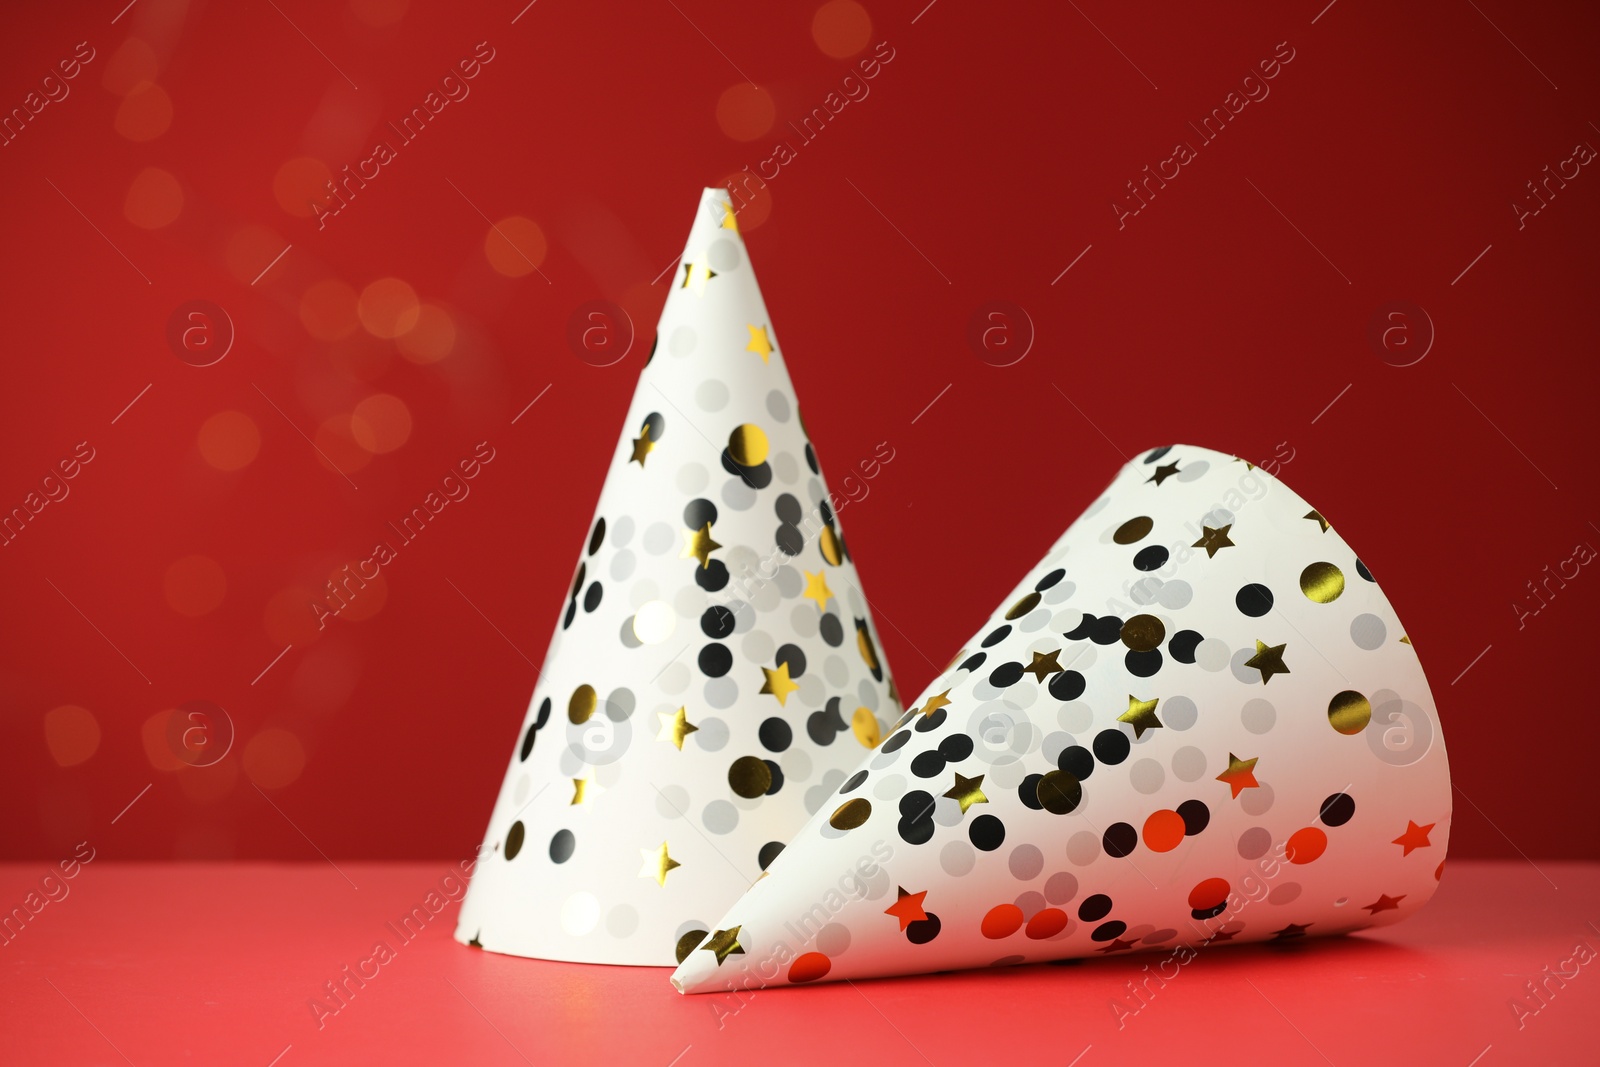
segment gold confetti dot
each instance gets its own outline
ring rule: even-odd
[[[827,562],[833,566],[840,566],[843,559],[841,541],[831,525],[823,527],[818,539],[819,549]]]
[[[852,717],[852,732],[859,743],[865,748],[870,749],[876,747],[881,739],[880,728],[876,717],[871,710],[863,706],[856,709]]]
[[[581,684],[574,692],[569,701],[568,717],[570,722],[574,724],[582,724],[588,721],[595,711],[598,703],[596,690],[589,684]]]
[[[1300,587],[1304,595],[1314,602],[1326,604],[1335,601],[1344,591],[1345,581],[1341,570],[1334,564],[1327,562],[1318,562],[1305,567],[1300,577]]]
[[[728,779],[730,786],[737,795],[746,798],[753,798],[763,796],[771,786],[771,770],[763,759],[753,756],[744,756],[734,761],[729,768]]]
[[[1122,545],[1133,544],[1147,536],[1153,528],[1153,520],[1147,516],[1140,516],[1124,522],[1116,531],[1113,536],[1115,543]]]
[[[736,463],[744,467],[756,467],[765,462],[769,451],[769,444],[767,436],[757,425],[747,423],[739,426],[730,434],[728,446],[729,454]]]
[[[1014,603],[1007,611],[1004,617],[1007,620],[1015,620],[1024,616],[1034,609],[1039,603],[1041,598],[1039,592],[1030,592]]]
[[[1372,713],[1370,701],[1361,693],[1351,690],[1347,690],[1339,693],[1331,700],[1328,709],[1329,722],[1337,732],[1347,735],[1353,735],[1361,732],[1369,723]]]
[[[1043,776],[1037,786],[1037,797],[1044,808],[1054,814],[1067,814],[1077,807],[1082,795],[1081,785],[1075,777],[1061,770],[1053,770]]]
[[[676,944],[675,954],[677,960],[680,964],[708,937],[709,931],[703,930],[691,930],[680,937]]]
[[[829,819],[830,825],[836,829],[847,830],[857,828],[866,822],[871,813],[871,804],[867,799],[858,797],[845,802],[833,812]]]
[[[1120,633],[1121,640],[1129,649],[1142,652],[1157,649],[1165,638],[1164,626],[1157,617],[1147,614],[1132,616],[1124,625]]]

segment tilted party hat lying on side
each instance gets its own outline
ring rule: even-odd
[[[1417,910],[1432,895],[1442,868],[1451,811],[1448,765],[1430,690],[1409,640],[1367,568],[1322,515],[1278,480],[1230,455],[1175,445],[1126,466],[1103,496],[1066,532],[904,718],[671,977],[683,992],[1003,965],[1149,949],[1183,955],[1223,941],[1286,940],[1392,923]]]
[[[672,965],[709,934],[709,924],[757,877],[901,712],[770,321],[725,191],[705,190],[658,326],[659,346],[642,372],[570,590],[512,756],[455,933],[459,941],[506,953],[583,962]]]

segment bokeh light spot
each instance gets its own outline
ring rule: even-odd
[[[229,237],[224,252],[224,260],[231,276],[241,282],[250,283],[258,277],[262,271],[290,243],[275,232],[264,227],[252,225],[246,225],[234,231]]]
[[[157,712],[146,719],[141,726],[141,741],[146,758],[154,769],[165,772],[175,771],[188,766],[173,750],[169,741],[173,717],[179,713],[175,709],[169,708]]]
[[[329,573],[329,578],[337,597],[327,597],[326,604],[330,610],[337,610],[337,618],[346,621],[365,621],[380,613],[387,601],[387,583],[381,573],[374,574],[375,564],[364,561],[354,561]]]
[[[374,280],[361,292],[357,308],[360,321],[364,328],[374,336],[387,339],[396,338],[410,331],[418,322],[420,306],[416,292],[409,284],[399,278],[387,277]]]
[[[320,637],[319,619],[313,608],[313,603],[327,607],[324,590],[311,590],[301,587],[288,587],[274,594],[268,601],[263,612],[263,626],[276,651],[285,645],[306,646]]]
[[[85,708],[75,705],[62,705],[46,713],[43,724],[46,743],[53,759],[61,767],[75,766],[88,760],[98,748],[101,738],[101,729],[94,715]]]
[[[357,404],[350,418],[351,434],[356,443],[368,451],[381,454],[394,451],[403,445],[409,437],[412,429],[412,419],[408,408],[401,399],[390,394],[380,393],[366,398]]]
[[[436,305],[424,303],[419,307],[417,321],[412,330],[398,338],[396,342],[402,356],[413,363],[424,364],[436,362],[449,354],[454,347],[457,331],[454,321],[447,311]]]
[[[102,85],[117,96],[126,96],[154,84],[159,72],[158,58],[152,48],[145,40],[131,36],[121,44],[107,62],[101,77]]]
[[[350,7],[357,19],[370,27],[383,28],[396,24],[404,17],[409,7],[409,0],[351,0]]]
[[[845,58],[855,55],[867,45],[872,33],[871,19],[867,11],[854,0],[831,0],[816,10],[812,24],[812,37],[821,51],[832,58]]]
[[[242,761],[245,772],[255,784],[264,789],[280,789],[294,782],[304,769],[306,758],[304,749],[298,737],[287,729],[267,728],[253,737],[243,750]]]
[[[222,411],[208,418],[201,426],[197,436],[197,445],[204,461],[214,468],[223,471],[239,470],[253,462],[259,452],[261,440],[258,426],[248,415],[235,411]]]
[[[330,278],[311,284],[301,297],[299,312],[301,323],[314,338],[325,342],[347,337],[357,329],[360,323],[357,313],[357,296],[353,287],[338,279]]]
[[[158,85],[152,84],[131,92],[118,107],[114,121],[114,129],[126,139],[137,142],[152,141],[167,131],[173,118],[173,111],[171,99],[167,92]]]
[[[504,276],[516,278],[532,273],[543,261],[547,251],[547,243],[541,228],[533,221],[521,216],[511,216],[502,219],[490,227],[485,236],[484,252],[492,268]]]
[[[177,560],[168,567],[164,577],[164,592],[167,603],[181,614],[193,617],[205,615],[220,606],[226,596],[227,582],[224,571],[214,559],[200,555],[191,555]]]
[[[776,114],[775,105],[771,96],[765,89],[746,82],[740,82],[724,90],[717,103],[716,114],[718,125],[727,136],[739,141],[752,141],[767,133],[772,127]]]
[[[280,166],[275,176],[273,188],[275,198],[283,210],[296,217],[311,218],[314,214],[313,204],[326,203],[328,196],[326,187],[332,176],[326,164],[314,157],[299,157],[288,160]]]
[[[741,233],[748,233],[763,224],[771,214],[773,203],[770,184],[762,181],[750,172],[736,172],[726,176],[720,184],[729,191],[730,198],[737,215],[737,223]]]
[[[154,230],[168,225],[178,218],[184,206],[184,195],[180,184],[172,174],[159,168],[147,167],[136,175],[129,187],[124,204],[124,213],[129,222],[144,229]]]
[[[320,454],[319,461],[331,462],[341,472],[347,475],[356,472],[371,462],[374,453],[364,448],[353,438],[351,415],[347,414],[338,414],[325,419],[319,426],[313,438]]]

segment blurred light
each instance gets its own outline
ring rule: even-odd
[[[141,726],[141,741],[147,759],[155,770],[166,771],[175,771],[189,766],[172,750],[170,739],[171,718],[178,713],[176,709],[166,708],[148,717]]]
[[[522,216],[509,216],[492,225],[485,235],[484,252],[492,268],[506,277],[521,277],[534,271],[543,261],[547,251],[547,242],[538,224]]]
[[[374,382],[386,372],[393,361],[393,346],[379,341],[358,330],[354,335],[325,346],[325,355],[329,366],[348,379],[363,383]]]
[[[205,615],[220,606],[226,595],[227,583],[224,571],[216,561],[206,556],[194,555],[178,559],[168,567],[164,579],[164,592],[168,605],[181,614],[193,617]]]
[[[419,301],[413,288],[401,279],[389,277],[375,280],[362,291],[357,306],[359,319],[368,332],[379,338],[392,339],[405,334],[415,326],[419,317]]]
[[[238,765],[236,760],[225,759],[213,765],[188,767],[178,776],[178,781],[188,799],[199,804],[213,803],[224,798],[235,788],[238,778]]]
[[[675,627],[676,613],[671,605],[659,600],[653,600],[642,605],[633,617],[633,629],[636,637],[644,644],[658,644],[671,636]]]
[[[260,276],[261,272],[290,243],[275,232],[264,227],[247,224],[231,234],[224,252],[224,259],[229,272],[236,280],[248,283]]]
[[[299,777],[305,766],[306,758],[303,746],[296,735],[284,729],[269,728],[260,732],[246,745],[242,757],[245,772],[255,784],[265,789],[277,789],[289,785]]]
[[[178,218],[184,206],[184,195],[178,181],[170,172],[149,166],[138,173],[131,184],[125,198],[124,213],[128,221],[139,227],[152,230],[166,226]]]
[[[772,127],[776,113],[772,97],[766,90],[746,82],[740,82],[723,91],[717,103],[716,115],[719,126],[726,135],[738,141],[752,141],[767,133]]]
[[[737,224],[742,234],[757,228],[767,220],[773,207],[771,184],[760,180],[753,171],[728,174],[720,184],[728,190],[737,218]]]
[[[263,612],[263,626],[269,638],[278,649],[287,644],[302,646],[309,644],[320,636],[319,619],[312,606],[314,602],[325,606],[325,589],[311,590],[301,587],[289,587],[279,591],[268,600]]]
[[[260,434],[256,424],[248,415],[235,411],[222,411],[208,418],[201,426],[197,436],[197,445],[204,461],[219,471],[236,471],[248,465],[257,457],[260,446]]]
[[[166,132],[172,122],[173,112],[171,100],[166,91],[157,85],[150,85],[130,93],[119,106],[114,121],[114,127],[119,134],[129,140],[139,142],[152,140]]]
[[[867,45],[872,33],[871,18],[865,9],[854,0],[831,0],[816,11],[812,24],[812,37],[821,51],[833,58],[844,58],[855,55]]]
[[[412,362],[422,364],[436,362],[450,353],[454,346],[457,330],[452,318],[448,312],[436,305],[422,304],[419,308],[416,323],[412,330],[397,339],[397,346],[403,357]]]
[[[347,475],[358,471],[371,462],[374,453],[360,446],[355,440],[352,433],[351,416],[346,413],[329,417],[320,424],[314,436],[316,447],[328,461],[332,462],[339,471]]]
[[[380,393],[366,398],[357,404],[350,418],[351,435],[357,444],[373,453],[389,453],[401,447],[409,437],[412,427],[412,419],[408,408],[401,399],[390,394]]]
[[[372,566],[353,560],[343,568],[334,570],[329,576],[338,598],[328,600],[328,607],[337,609],[337,619],[347,621],[363,621],[376,616],[385,606],[387,599],[387,584],[381,573],[369,578],[365,576],[373,571]]]
[[[328,201],[327,184],[333,176],[322,160],[311,157],[298,157],[289,160],[280,166],[274,178],[274,195],[283,210],[296,217],[309,218],[314,215],[313,203],[322,204]]]
[[[324,341],[336,340],[348,336],[358,328],[357,297],[353,287],[339,279],[329,278],[312,284],[301,297],[299,313],[302,324],[314,338]]]
[[[62,767],[74,766],[88,760],[96,751],[101,739],[101,731],[95,716],[86,709],[75,705],[64,705],[47,712],[43,724],[46,743],[55,762]]]
[[[159,72],[159,64],[155,53],[150,45],[140,38],[129,37],[116,51],[107,62],[102,74],[102,85],[115,95],[124,96],[154,84]]]
[[[351,0],[350,7],[357,19],[369,26],[376,28],[388,27],[400,21],[408,10],[410,0]]]

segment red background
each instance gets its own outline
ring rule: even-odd
[[[841,514],[902,693],[912,697],[1130,454],[1178,440],[1281,463],[1283,477],[1327,515],[1378,575],[1430,670],[1461,795],[1451,843],[1458,856],[1595,856],[1589,776],[1599,732],[1588,673],[1600,580],[1585,569],[1521,627],[1512,603],[1583,541],[1600,547],[1596,465],[1577,442],[1593,411],[1598,178],[1586,168],[1520,229],[1511,204],[1581,141],[1594,144],[1598,14],[1575,5],[1239,3],[1218,7],[869,2],[872,45],[887,40],[895,56],[812,144],[784,131],[837,88],[855,60],[819,48],[812,3],[775,9],[720,0],[651,4],[478,3],[401,4],[137,2],[113,1],[0,14],[0,107],[11,109],[84,39],[97,56],[0,154],[8,355],[0,398],[0,508],[10,511],[82,440],[96,456],[0,553],[0,804],[8,812],[0,857],[57,860],[87,837],[108,858],[468,857],[480,837],[652,332],[700,187],[766,159],[785,136],[798,150],[742,218],[746,238],[833,488],[884,440],[896,457]],[[321,229],[278,179],[290,159],[353,164],[482,40],[496,57],[399,157]],[[417,364],[365,329],[318,341],[301,318],[306,295],[399,277],[459,331],[445,358]],[[497,457],[351,613],[317,633],[307,602],[336,567],[359,558],[483,439]],[[1285,40],[1296,58],[1122,230],[1111,203]],[[237,737],[225,760],[174,770],[143,734],[193,699],[225,707]],[[237,332],[226,358],[203,369],[177,359],[165,333],[174,308],[199,298],[223,307]],[[627,308],[640,336],[620,363],[597,368],[566,341],[574,310],[600,298]],[[1374,312],[1395,299],[1424,307],[1438,335],[1422,362],[1398,368],[1367,337]],[[1036,339],[1019,363],[997,368],[968,343],[973,314],[994,299],[1024,308]],[[352,411],[374,393],[399,398],[412,425],[403,445],[373,455],[349,439]],[[208,419],[230,410],[254,423],[260,450],[239,470],[217,470],[200,446]],[[719,125],[718,98],[749,76],[771,97],[775,127],[743,142]],[[534,220],[549,248],[515,230],[542,272],[506,277],[487,258],[488,221]],[[192,555],[215,561],[227,590],[209,611],[193,578],[168,569]],[[182,188],[181,213],[149,229],[162,185],[153,166]]]

